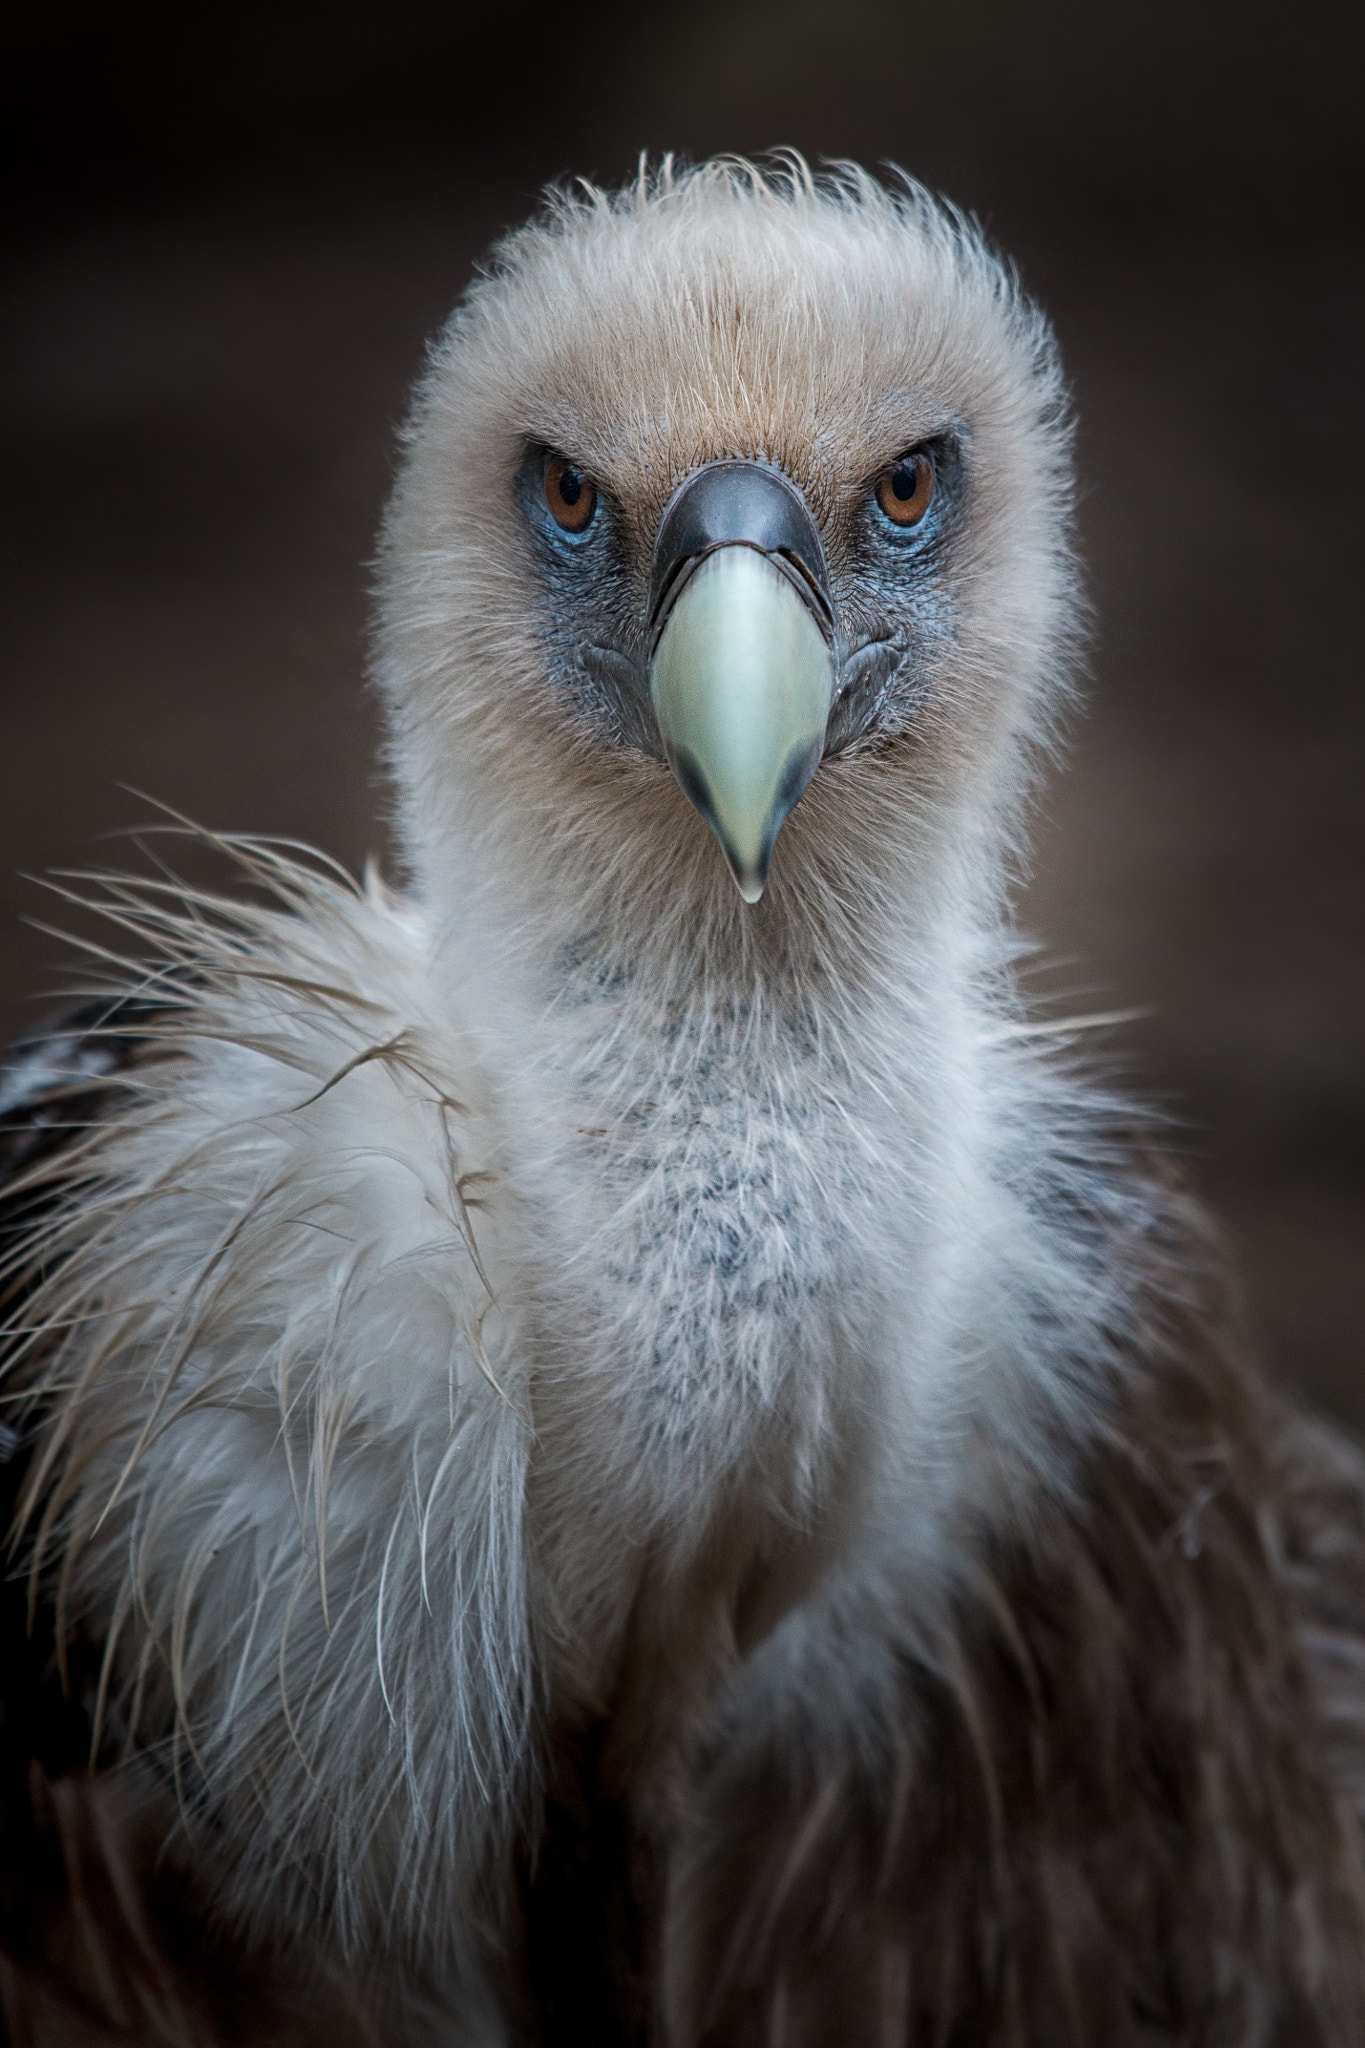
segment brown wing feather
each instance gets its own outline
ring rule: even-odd
[[[1266,1391],[1240,1346],[1207,1227],[1186,1195],[1168,1185],[1151,1239],[1138,1250],[1151,1270],[1150,1314],[1069,1500],[1036,1491],[1026,1525],[962,1529],[969,1569],[937,1629],[894,1616],[899,1705],[875,1759],[865,1749],[803,1765],[790,1738],[736,1758],[719,1739],[702,1794],[702,1820],[671,1913],[668,1977],[675,2039],[736,2048],[1133,2048],[1158,2042],[1284,2048],[1354,2048],[1365,2036],[1365,1885],[1356,1813],[1365,1779],[1365,1465],[1334,1431],[1289,1412]]]

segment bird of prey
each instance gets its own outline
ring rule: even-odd
[[[405,882],[358,884],[297,848],[226,839],[242,881],[219,896],[154,875],[97,885],[111,927],[88,1008],[13,1055],[6,1082],[7,1457],[18,1574],[7,1583],[0,1990],[15,2041],[757,2048],[1342,2048],[1365,2041],[1365,1468],[1347,1443],[1273,1393],[1246,1354],[1218,1240],[1144,1121],[1080,1070],[1076,1037],[1028,1014],[1011,907],[1029,796],[1068,699],[1078,643],[1065,392],[1049,327],[972,225],[913,185],[791,161],[646,170],[627,190],[563,192],[501,246],[442,334],[417,394],[383,540],[377,658]]]

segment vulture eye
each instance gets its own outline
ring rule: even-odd
[[[875,496],[880,509],[893,524],[901,528],[913,527],[922,520],[933,498],[935,480],[933,463],[927,452],[917,451],[903,456],[883,473],[876,486]]]
[[[591,480],[568,458],[554,456],[547,465],[544,477],[544,494],[549,511],[559,527],[566,532],[575,534],[583,532],[591,522],[597,506],[597,490]]]

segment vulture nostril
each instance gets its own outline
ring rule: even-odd
[[[901,660],[904,650],[894,635],[882,635],[862,641],[848,650],[840,663],[825,747],[826,754],[838,754],[856,738],[871,706]]]

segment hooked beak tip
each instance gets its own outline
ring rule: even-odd
[[[766,872],[761,874],[752,869],[744,869],[731,858],[729,862],[732,875],[740,895],[746,905],[752,906],[761,899],[765,891],[767,877]]]
[[[778,835],[817,768],[821,750],[818,737],[799,743],[791,751],[780,776],[760,835],[742,851],[729,822],[720,814],[711,786],[696,760],[685,747],[675,746],[669,750],[670,767],[692,804],[709,825],[721,849],[737,889],[747,905],[757,904],[765,892]]]

